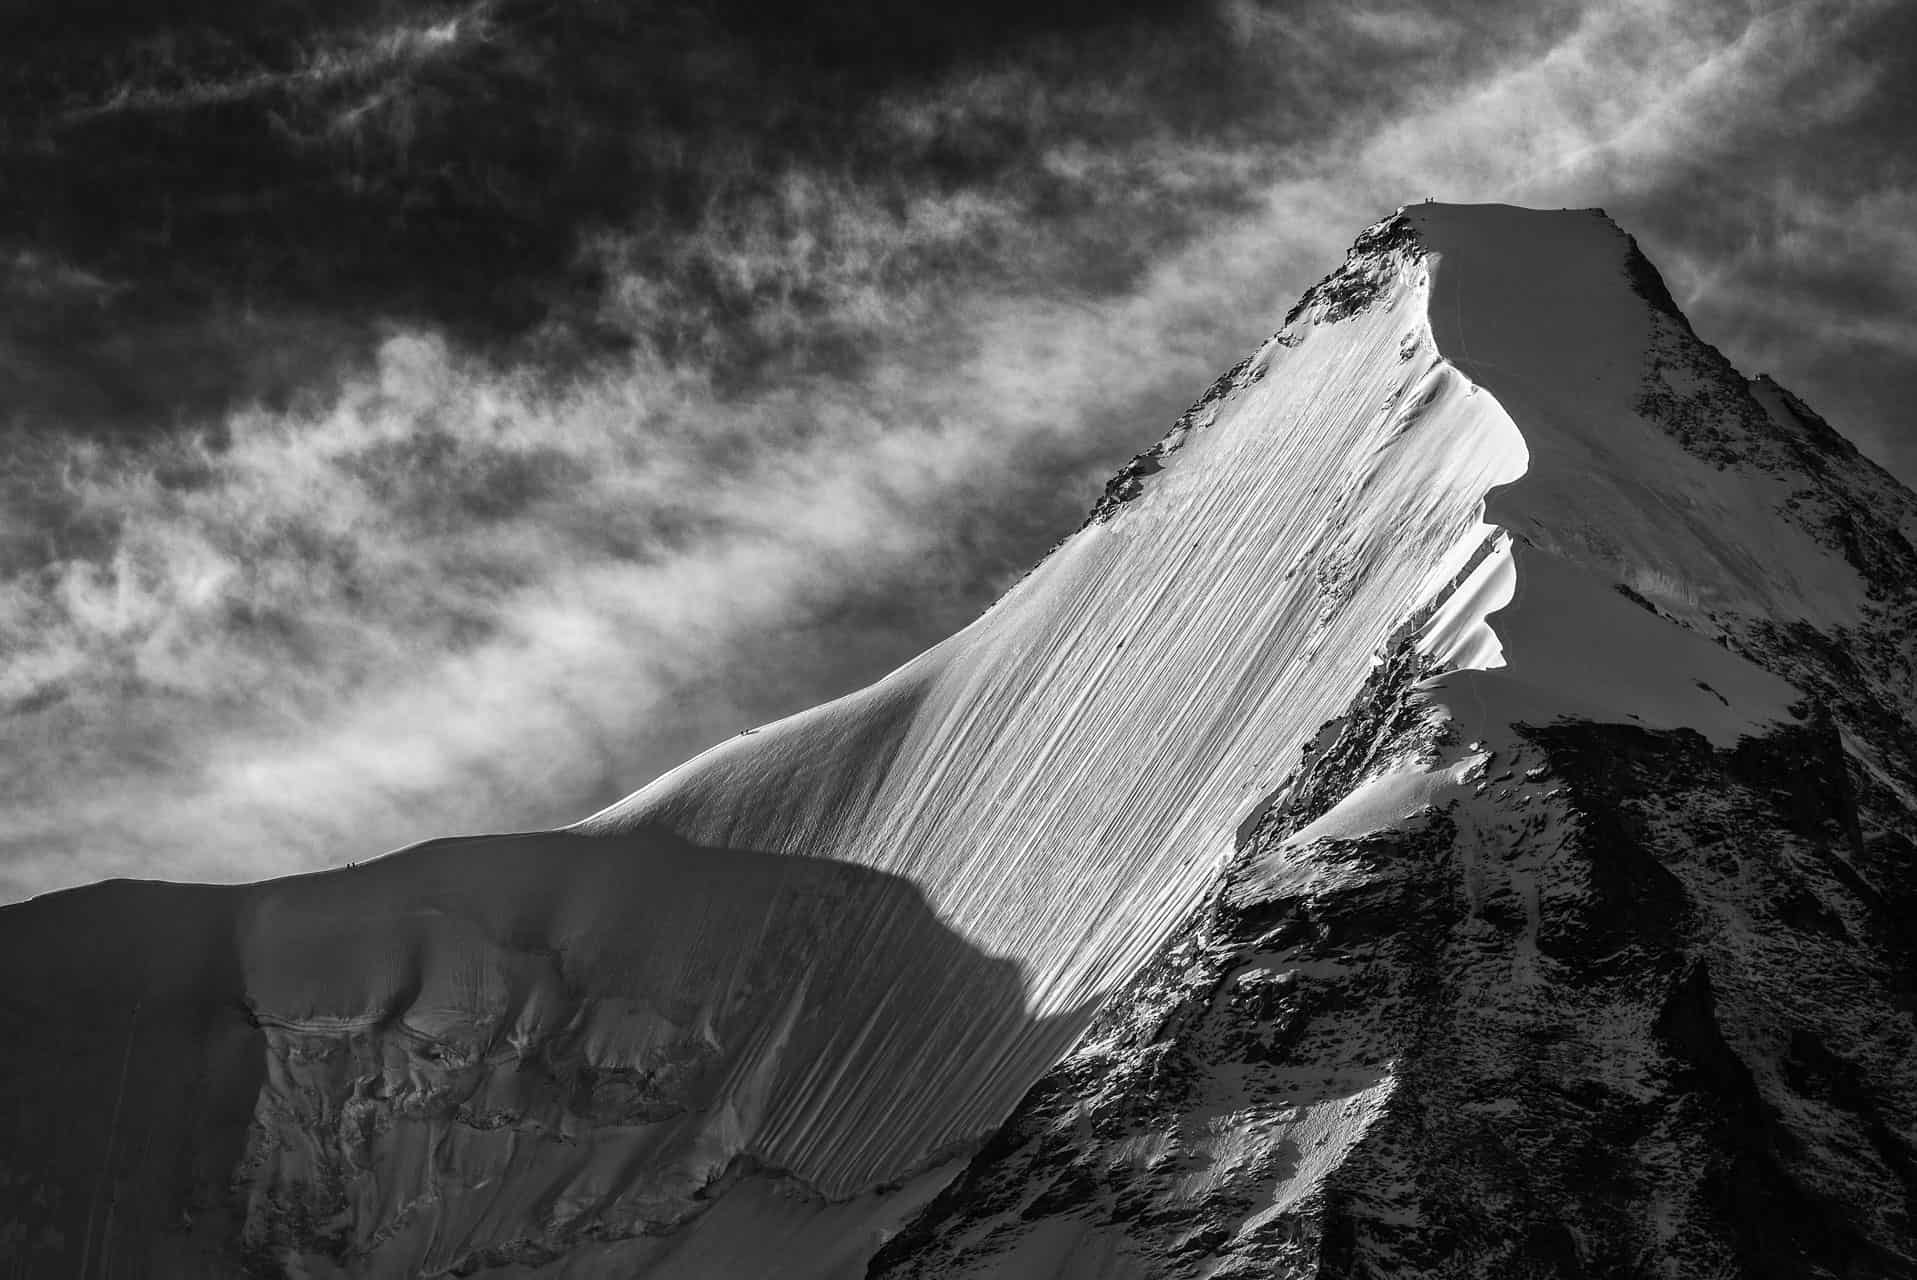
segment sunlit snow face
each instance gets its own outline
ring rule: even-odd
[[[1770,366],[1844,427],[1866,432],[1906,380],[1840,380],[1835,367],[1907,368],[1911,193],[1880,181],[1831,181],[1831,155],[1877,175],[1898,6],[1581,6],[1539,13],[1405,6],[1083,6],[849,29],[803,13],[767,27],[724,5],[631,22],[579,7],[541,18],[488,4],[339,9],[253,29],[134,15],[39,40],[5,144],[29,194],[0,217],[0,285],[9,297],[0,366],[13,431],[0,508],[0,696],[9,708],[0,791],[0,897],[115,873],[239,877],[341,860],[442,830],[530,826],[575,818],[707,742],[856,685],[959,625],[1067,528],[1110,471],[1263,334],[1360,225],[1420,195],[1608,207],[1644,235],[1696,323],[1747,363]]]

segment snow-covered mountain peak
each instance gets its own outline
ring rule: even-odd
[[[1387,431],[1352,413],[1346,429],[1372,448],[1353,491],[1391,493],[1365,547],[1411,528],[1460,447],[1496,457],[1480,520],[1437,564],[1347,705],[1312,737],[1295,770],[1242,827],[1218,897],[1193,915],[954,1183],[879,1255],[870,1274],[887,1278],[1447,1275],[1900,1276],[1917,1266],[1917,1098],[1908,976],[1917,954],[1904,914],[1917,907],[1917,501],[1773,382],[1747,382],[1693,332],[1634,242],[1599,212],[1413,205],[1365,232],[1341,268],[1309,292],[1273,341],[1291,355],[1401,362],[1406,377],[1375,409]],[[1181,439],[1176,458],[1138,487],[1137,509],[1197,477],[1203,455]],[[1366,327],[1410,299],[1418,316],[1388,355]]]
[[[1419,204],[1370,227],[1270,340],[1228,372],[1110,484],[1088,520],[974,624],[857,694],[730,739],[563,832],[438,842],[351,869],[243,888],[106,885],[0,911],[0,960],[24,972],[77,932],[112,936],[0,1010],[54,1052],[6,1059],[6,1095],[61,1097],[67,1128],[8,1114],[3,1240],[27,1240],[46,1265],[166,1240],[183,1273],[244,1264],[304,1273],[849,1274],[970,1159],[962,1187],[992,1171],[974,1148],[1025,1100],[1066,1098],[1118,1058],[1131,1095],[1154,1012],[1208,972],[1207,948],[1282,901],[1362,896],[1399,874],[1363,851],[1429,828],[1504,839],[1507,803],[1553,807],[1550,832],[1577,829],[1526,768],[1551,769],[1545,734],[1605,727],[1681,744],[1699,766],[1804,742],[1814,777],[1844,751],[1886,797],[1917,795],[1912,720],[1912,500],[1775,383],[1748,383],[1695,335],[1629,237],[1598,212]],[[1404,1039],[1388,1052],[1347,1043],[1298,1077],[1297,1114],[1250,1135],[1222,1120],[1213,1169],[1172,1196],[1206,1196],[1289,1141],[1312,1145],[1259,1215],[1304,1215],[1398,1104]],[[1551,929],[1534,900],[1515,946],[1528,983],[1551,977]],[[1282,1004],[1280,980],[1248,933],[1245,981]],[[144,1052],[164,1061],[129,1099],[124,1065]],[[1142,1147],[1111,1167],[1155,1168]],[[171,1167],[128,1152],[185,1151]]]

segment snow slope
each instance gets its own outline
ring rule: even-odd
[[[1797,493],[1785,464],[1750,475],[1712,458],[1740,441],[1697,407],[1717,384],[1629,239],[1599,214],[1423,205],[1372,227],[1276,333],[1117,477],[1091,519],[975,623],[862,692],[727,741],[565,832],[437,842],[347,870],[235,889],[113,883],[0,910],[0,972],[47,974],[0,997],[0,1025],[20,1051],[0,1060],[0,1257],[45,1275],[137,1273],[136,1256],[180,1275],[250,1267],[289,1274],[859,1275],[873,1250],[940,1190],[1111,1002],[1215,896],[1228,865],[1241,895],[1351,878],[1308,852],[1472,791],[1515,723],[1604,722],[1695,731],[1722,748],[1797,724],[1803,688],[1735,652],[1741,617],[1836,629],[1867,624],[1875,580],[1830,550],[1828,520],[1777,516]],[[1448,723],[1465,747],[1436,760],[1421,729],[1294,827],[1274,836],[1273,815],[1298,811],[1295,767],[1384,673],[1410,688],[1418,724]],[[1283,1213],[1309,1203],[1393,1097],[1390,1073],[1332,1060],[1297,1123],[1319,1155],[1272,1194]],[[1182,1198],[1203,1200],[1268,1162],[1285,1132],[1219,1120]],[[1048,1276],[1094,1255],[1080,1226],[1050,1224],[1022,1246]],[[1797,439],[1813,427],[1780,388],[1747,430]],[[1894,751],[1869,746],[1885,778],[1901,778]]]

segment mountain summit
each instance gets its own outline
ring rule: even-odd
[[[110,882],[1,909],[0,1258],[27,1275],[1100,1276],[1902,1276],[1917,1270],[1917,501],[1775,382],[1745,379],[1694,334],[1638,246],[1599,212],[1418,204],[1366,230],[1335,272],[1108,487],[1089,520],[973,625],[859,693],[726,742],[563,832],[431,842],[358,867],[244,887]]]

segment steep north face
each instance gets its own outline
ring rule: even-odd
[[[974,625],[858,694],[725,743],[565,832],[436,842],[345,871],[233,888],[112,882],[0,910],[0,963],[16,980],[0,1001],[0,1257],[22,1274],[1031,1276],[1906,1275],[1917,1269],[1917,932],[1917,502],[1776,383],[1747,381],[1692,332],[1637,245],[1598,212],[1415,205],[1362,234],[1344,265],[1111,485],[1090,519]]]

